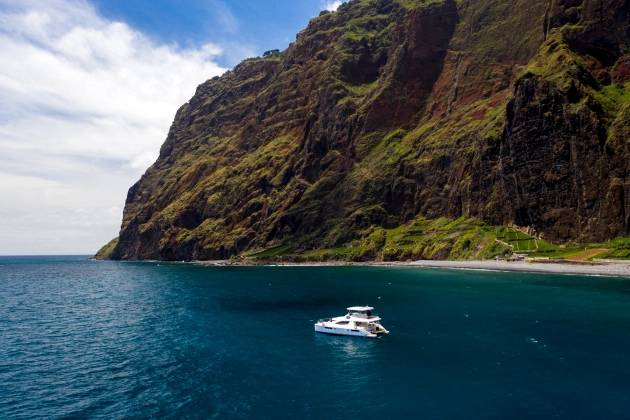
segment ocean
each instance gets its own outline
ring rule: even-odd
[[[360,267],[206,267],[184,264],[89,261],[86,257],[0,257],[0,419],[67,418],[374,419],[630,419],[630,279],[412,268]],[[319,318],[342,315],[350,305],[374,305],[391,335],[378,339],[321,335],[313,331],[313,322]]]

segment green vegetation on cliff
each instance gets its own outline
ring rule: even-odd
[[[329,259],[488,258],[513,252],[553,258],[567,255],[624,257],[624,241],[611,239],[630,235],[630,49],[627,30],[629,18],[624,0],[585,1],[514,0],[353,0],[312,20],[285,52],[271,51],[199,86],[193,98],[179,109],[157,161],[129,191],[118,242],[107,246],[100,254],[119,259],[205,260],[235,257]]]
[[[96,253],[95,258],[98,259],[110,259],[115,249],[118,244],[118,238],[115,238],[106,244]]]
[[[479,220],[462,218],[456,219],[440,218],[431,220],[424,218],[420,218],[394,228],[370,227],[361,233],[361,237],[341,246],[311,250],[300,250],[288,241],[267,249],[247,252],[237,257],[257,261],[286,261],[301,262],[324,261],[399,261],[424,259],[435,260],[455,260],[504,258],[519,254],[538,259],[587,261],[597,259],[630,259],[630,238],[619,238],[603,243],[573,244],[558,245],[543,240],[511,227],[490,226]]]
[[[245,255],[246,258],[263,259],[285,259],[298,261],[337,260],[359,261],[376,260],[388,261],[414,259],[460,259],[477,258],[482,259],[508,255],[511,251],[509,245],[496,240],[493,228],[477,220],[460,218],[456,220],[443,218],[432,220],[421,218],[394,228],[385,228],[373,226],[361,233],[361,239],[356,239],[345,245],[327,249],[297,251],[288,244]]]

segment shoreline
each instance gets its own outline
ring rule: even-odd
[[[195,261],[194,264],[209,267],[237,267],[242,266],[247,267],[260,266],[273,267],[277,266],[290,267],[349,267],[353,266],[376,267],[407,267],[495,271],[505,271],[531,273],[579,275],[618,277],[630,277],[630,262],[620,261],[568,262],[547,262],[476,260],[455,261],[435,260],[401,261],[371,261],[361,262],[339,261],[301,262],[277,262],[271,261],[257,262],[221,260],[222,261]]]
[[[476,260],[453,261],[439,260],[424,260],[401,262],[382,262],[374,261],[360,262],[338,261],[306,262],[275,262],[271,261],[256,262],[220,260],[218,261],[195,261],[194,264],[210,267],[243,266],[270,266],[303,267],[352,266],[397,267],[407,267],[496,271],[575,275],[623,277],[630,277],[630,262],[618,261],[570,262],[561,262],[551,261],[547,262]]]

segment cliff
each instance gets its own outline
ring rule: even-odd
[[[547,241],[601,241],[630,233],[630,0],[353,0],[312,20],[287,50],[244,61],[232,70],[199,86],[193,98],[179,109],[156,162],[128,192],[120,236],[99,256],[117,259],[219,259],[281,246],[297,252],[345,246],[357,241],[374,241],[375,232],[444,217],[479,220],[481,224],[515,226]]]

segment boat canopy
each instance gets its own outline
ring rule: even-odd
[[[355,306],[351,307],[348,307],[347,310],[351,312],[366,312],[371,311],[375,308],[368,306]]]

